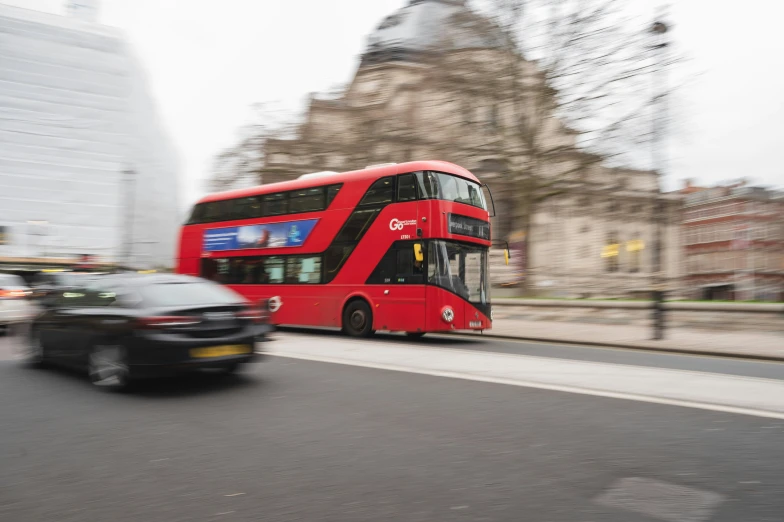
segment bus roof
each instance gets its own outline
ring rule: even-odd
[[[203,197],[196,203],[201,203],[226,200],[277,192],[281,192],[357,180],[375,179],[381,177],[425,170],[438,171],[456,175],[478,183],[479,181],[471,172],[457,165],[442,161],[416,161],[404,163],[375,166],[359,170],[341,173],[328,174],[263,185],[249,188],[214,193]]]

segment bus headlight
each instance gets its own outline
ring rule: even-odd
[[[454,312],[451,308],[447,307],[445,307],[442,312],[442,319],[448,324],[453,322],[455,316]]]

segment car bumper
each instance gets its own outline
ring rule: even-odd
[[[174,339],[163,336],[137,337],[129,344],[129,365],[133,374],[138,376],[174,373],[205,368],[224,368],[263,360],[266,356],[258,343],[269,341],[267,334],[270,330],[266,326],[257,328],[250,332],[245,332],[241,335],[208,339]],[[194,353],[201,350],[226,349],[237,351],[244,348],[245,353],[235,353],[212,356],[199,356]]]

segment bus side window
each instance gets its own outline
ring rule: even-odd
[[[417,192],[416,181],[414,173],[400,175],[398,178],[397,199],[398,202],[417,200]]]
[[[269,194],[262,197],[262,212],[263,216],[274,216],[286,214],[288,210],[287,199],[285,193],[277,193],[273,194]]]
[[[330,207],[329,206],[335,198],[342,187],[342,184],[335,185],[331,185],[327,187],[327,196],[326,207]]]
[[[381,205],[391,203],[394,199],[395,194],[394,189],[395,185],[394,183],[395,179],[393,175],[376,180],[370,187],[361,201],[359,206],[374,205]]]

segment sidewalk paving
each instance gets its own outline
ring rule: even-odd
[[[534,321],[499,317],[495,319],[491,330],[486,331],[483,335],[487,336],[589,345],[651,350],[733,357],[740,357],[784,361],[784,335],[773,332],[715,332],[677,327],[665,330],[665,339],[658,341],[651,340],[653,327],[633,325],[607,325],[554,321]]]

